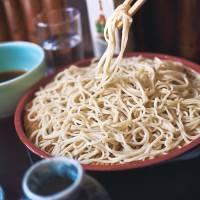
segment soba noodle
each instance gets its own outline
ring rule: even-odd
[[[98,63],[94,62],[89,66],[84,68],[80,68],[73,66],[57,74],[53,81],[36,93],[31,105],[27,107],[29,123],[38,122],[38,127],[29,136],[33,143],[43,150],[55,156],[67,156],[78,160],[82,163],[124,163],[139,160],[150,159],[158,155],[164,154],[175,148],[180,148],[184,145],[189,143],[200,136],[200,80],[196,73],[186,69],[181,63],[165,60],[161,60],[157,58],[151,59],[144,58],[140,56],[127,58],[122,59],[128,37],[129,28],[131,24],[132,20],[127,13],[129,8],[125,3],[117,8],[112,16],[108,20],[105,29],[105,38],[108,44],[107,49]],[[118,29],[116,23],[122,21],[122,29],[121,50],[117,58],[113,59],[114,52],[116,41],[115,34]]]

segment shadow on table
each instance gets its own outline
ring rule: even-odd
[[[25,147],[20,141],[18,138],[14,128],[13,118],[12,117],[4,119],[0,119],[0,173],[0,184],[4,190],[6,196],[6,200],[10,199],[15,200],[13,199],[18,199],[21,195],[21,182],[23,175],[26,170],[30,165],[30,161],[29,160],[26,152]]]

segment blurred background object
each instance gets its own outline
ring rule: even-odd
[[[79,60],[83,58],[83,48],[82,35],[81,16],[79,10],[72,7],[68,7],[64,9],[56,9],[48,11],[44,11],[38,15],[35,19],[36,31],[38,38],[37,38],[39,43],[43,48],[45,52],[48,66],[54,69],[58,67],[62,67],[66,65]]]
[[[91,34],[93,49],[94,55],[95,57],[99,57],[103,54],[107,47],[107,44],[104,37],[104,29],[106,24],[106,20],[110,17],[114,10],[116,5],[115,5],[113,0],[99,0],[93,1],[89,0],[85,0],[86,2],[88,14],[89,22],[89,26]],[[115,53],[118,54],[120,50],[120,45],[119,34],[116,34],[116,46]]]
[[[35,23],[34,25],[33,20],[36,16],[42,9],[42,5],[40,4],[40,0],[20,0],[21,5],[24,19],[25,21],[25,26],[27,30],[27,36],[30,41],[38,43],[38,36],[37,38]]]
[[[193,61],[200,62],[200,23],[198,19],[200,18],[200,0],[162,0],[164,1],[156,0],[148,0],[141,11],[137,15],[135,19],[135,26],[133,26],[134,30],[135,46],[137,51],[161,52],[161,53],[172,54],[177,56],[184,57]]]
[[[0,186],[0,198],[1,200],[5,200],[5,196],[3,188]]]
[[[200,0],[148,0],[142,9],[136,15],[133,22],[132,31],[130,34],[128,46],[128,50],[166,53],[187,58],[193,61],[200,62],[200,27],[199,23],[200,13]],[[85,0],[2,0],[0,3],[0,41],[17,40],[29,40],[33,42],[38,42],[36,31],[33,21],[33,18],[39,13],[45,10],[49,12],[50,10],[63,8],[68,6],[72,6],[80,10],[83,32],[84,53],[86,57],[93,56],[93,51],[88,20],[88,14]],[[116,6],[124,0],[113,0],[115,5]]]
[[[19,1],[7,0],[3,0],[3,5],[4,11],[6,16],[5,17],[7,21],[10,34],[12,39],[15,40],[27,40],[27,37],[26,28],[24,25],[24,18],[22,15],[21,6]],[[3,21],[2,18],[1,21]]]
[[[30,167],[25,174],[23,178],[22,185],[23,190],[26,197],[21,199],[26,200],[40,200],[42,199],[61,200],[111,200],[108,194],[101,184],[98,181],[86,174],[79,162],[75,160],[64,157],[55,157],[48,159],[39,161]]]

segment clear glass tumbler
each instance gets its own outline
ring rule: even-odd
[[[70,7],[65,9],[53,10],[50,12],[45,12],[41,13],[36,17],[35,21],[37,28],[37,35],[41,45],[45,51],[46,55],[47,63],[50,68],[53,69],[64,66],[80,59],[83,58],[83,51],[82,32],[80,12],[76,8]]]

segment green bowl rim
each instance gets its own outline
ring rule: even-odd
[[[36,44],[31,42],[21,41],[13,41],[11,42],[4,42],[0,44],[0,49],[1,47],[10,46],[23,46],[30,47],[30,46],[34,47],[41,53],[41,57],[38,62],[38,64],[37,64],[30,70],[29,70],[23,74],[17,77],[7,81],[5,81],[1,83],[0,82],[0,87],[3,86],[5,86],[20,80],[26,77],[36,70],[43,65],[41,64],[44,63],[45,65],[45,55],[44,50],[40,46]]]

